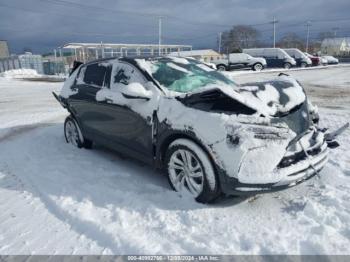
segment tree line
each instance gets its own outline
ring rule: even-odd
[[[270,43],[261,40],[261,32],[252,26],[246,25],[236,25],[229,30],[222,33],[221,38],[221,49],[223,53],[227,53],[242,52],[242,49],[246,48],[265,47],[271,47],[272,40],[269,41]],[[292,32],[288,32],[276,42],[276,47],[283,48],[297,48],[304,51],[305,50],[306,36],[304,39],[297,34]],[[320,32],[316,40],[310,38],[309,45],[309,53],[317,52],[320,48],[322,40],[330,37],[334,37],[334,34],[331,32]]]

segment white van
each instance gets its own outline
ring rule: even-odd
[[[284,49],[291,57],[295,59],[296,63],[297,63],[296,66],[300,67],[304,67],[311,66],[312,64],[312,62],[310,58],[303,53],[303,52],[296,48],[292,48],[288,49]]]

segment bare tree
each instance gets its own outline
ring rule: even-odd
[[[258,38],[260,34],[256,29],[251,26],[243,25],[236,25],[238,26],[234,26],[231,30],[223,32],[222,37],[222,42],[223,52],[229,53],[236,52],[241,52],[243,48],[247,48],[256,47],[258,44]]]
[[[328,32],[321,32],[317,35],[319,36],[317,37],[319,41],[321,41],[327,38],[332,38],[334,37],[334,33],[332,32],[326,31]]]
[[[297,34],[293,33],[288,33],[283,37],[281,38],[277,44],[278,47],[283,48],[297,48],[303,50],[304,50],[305,44],[305,40],[299,37]]]

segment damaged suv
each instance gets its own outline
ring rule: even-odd
[[[287,76],[281,76],[272,81],[239,85],[220,73],[193,59],[174,57],[144,58],[113,58],[94,61],[77,67],[65,83],[59,95],[54,94],[57,99],[70,113],[64,124],[64,132],[66,141],[76,146],[90,148],[94,142],[104,145],[126,155],[165,170],[172,188],[177,191],[189,192],[198,202],[209,202],[221,193],[228,194],[257,193],[281,189],[294,185],[315,175],[327,163],[328,145],[336,145],[334,138],[337,133],[329,133],[317,127],[318,116],[316,110],[309,102],[301,85],[295,80]]]

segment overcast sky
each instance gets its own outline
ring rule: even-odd
[[[12,54],[22,52],[24,47],[31,48],[34,52],[41,53],[49,51],[68,42],[96,42],[133,43],[158,43],[158,15],[163,15],[163,42],[169,44],[189,44],[199,48],[205,47],[217,48],[217,37],[218,33],[238,24],[251,24],[261,31],[261,41],[272,42],[272,25],[267,23],[275,17],[280,21],[277,25],[277,34],[278,38],[289,32],[295,32],[303,36],[307,35],[305,24],[307,20],[313,20],[311,28],[311,38],[315,38],[320,31],[332,31],[333,28],[338,27],[338,36],[350,36],[350,0],[286,0],[249,0],[154,0],[104,0],[98,1],[82,0],[0,0],[0,39],[8,40]],[[348,19],[340,21],[333,20]]]

